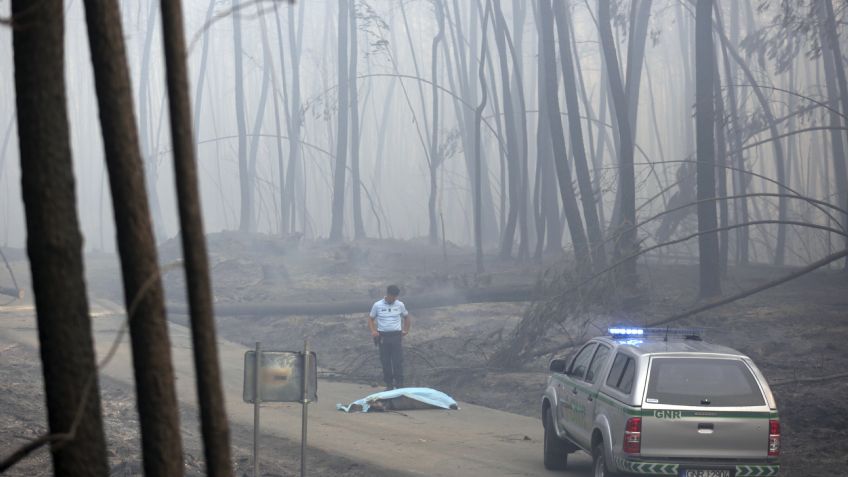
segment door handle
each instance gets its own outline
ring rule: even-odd
[[[594,398],[590,395],[589,395],[587,399],[588,399],[589,402],[592,402]]]
[[[574,388],[572,388],[572,394],[577,395],[578,393],[578,391],[576,387]]]

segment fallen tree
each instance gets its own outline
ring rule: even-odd
[[[374,300],[370,299],[321,303],[224,303],[215,305],[215,314],[219,316],[290,316],[295,315],[318,316],[348,314],[365,314],[370,310]],[[529,286],[500,286],[494,287],[467,289],[453,289],[419,295],[411,295],[402,299],[408,309],[414,312],[421,309],[476,303],[525,302],[535,298],[533,288]],[[168,313],[186,315],[188,312],[186,304],[168,304]]]

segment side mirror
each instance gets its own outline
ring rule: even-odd
[[[567,370],[568,359],[564,359],[558,358],[551,361],[549,366],[549,370],[554,373],[563,373]]]

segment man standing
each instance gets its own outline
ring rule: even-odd
[[[380,358],[387,390],[395,389],[403,387],[403,368],[402,337],[408,334],[411,322],[411,318],[403,302],[397,299],[400,292],[396,285],[389,285],[385,297],[374,304],[370,312],[368,324],[372,336],[379,347]]]

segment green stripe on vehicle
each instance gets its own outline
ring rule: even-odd
[[[625,459],[615,458],[618,470],[639,474],[666,475],[677,476],[680,469],[680,464],[629,461]],[[735,477],[766,477],[777,476],[779,472],[779,465],[737,465],[735,468]]]
[[[623,470],[627,472],[640,474],[663,475],[677,475],[679,466],[677,464],[659,463],[629,461],[624,459],[616,458],[617,466],[619,470]]]
[[[758,477],[777,476],[779,471],[779,465],[738,465],[736,468],[736,477]]]

